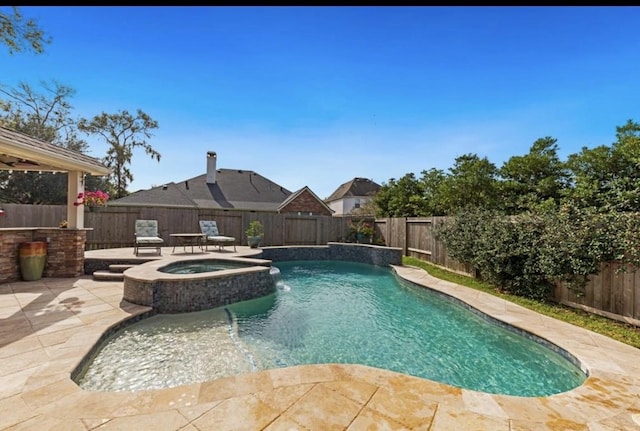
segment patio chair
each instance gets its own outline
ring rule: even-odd
[[[135,239],[134,252],[137,257],[141,248],[154,248],[159,255],[161,255],[161,248],[164,242],[164,241],[158,234],[158,224],[157,220],[136,220],[135,225]]]
[[[234,248],[234,252],[237,251],[235,241],[236,241],[235,237],[225,236],[220,234],[217,225],[216,221],[206,220],[200,220],[199,222],[201,231],[204,236],[204,241],[206,250],[208,251],[208,245],[210,244],[218,246],[219,251],[223,250],[225,245],[233,244]]]

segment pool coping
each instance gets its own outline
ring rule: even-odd
[[[357,430],[366,428],[450,430],[469,428],[499,430],[640,430],[640,350],[595,333],[540,314],[491,295],[432,277],[425,271],[414,267],[393,266],[398,276],[411,282],[452,296],[497,319],[547,340],[572,354],[590,374],[584,384],[573,390],[545,397],[522,397],[490,394],[458,388],[424,379],[364,366],[333,364],[299,366],[265,371],[167,389],[132,392],[105,393],[83,391],[71,379],[71,372],[107,329],[127,318],[148,312],[150,308],[122,302],[122,282],[97,282],[88,277],[72,279],[46,279],[0,285],[0,311],[7,317],[0,333],[0,408],[8,414],[0,416],[0,428],[42,429],[60,427],[65,429],[152,428],[171,430],[184,429],[337,429]],[[40,306],[30,298],[35,295],[43,301]],[[60,319],[45,325],[55,315]]]

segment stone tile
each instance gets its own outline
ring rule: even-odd
[[[92,430],[103,424],[107,423],[110,419],[102,418],[83,418],[82,421],[86,428]]]
[[[9,320],[6,320],[2,323],[8,322],[7,326],[14,329],[9,331],[0,332],[0,349],[1,349],[25,338],[33,337],[33,329],[29,323],[29,321],[25,319],[13,319]]]
[[[78,358],[57,358],[55,359],[50,359],[39,366],[37,370],[33,375],[33,379],[40,379],[47,378],[52,375],[56,377],[63,373],[69,379],[71,371],[78,365]]]
[[[200,394],[197,402],[206,403],[222,400],[233,397],[242,396],[263,390],[272,388],[269,380],[269,376],[263,373],[240,376],[227,377],[209,382],[203,382],[200,386]],[[250,377],[256,378],[255,386],[253,386]]]
[[[411,429],[418,427],[422,427],[426,424],[430,423],[438,407],[437,403],[430,400],[418,392],[408,391],[404,391],[397,389],[392,391],[387,387],[381,387],[373,396],[367,405],[368,408],[375,411],[379,414],[394,420]]]
[[[15,373],[25,369],[32,368],[41,365],[46,358],[42,358],[46,355],[35,355],[31,352],[27,352],[18,354],[1,359],[0,373],[0,377]]]
[[[519,421],[532,422],[542,422],[553,421],[560,417],[560,414],[550,406],[548,398],[544,397],[532,398],[528,398],[505,396],[496,396],[494,399],[508,417]]]
[[[96,323],[104,325],[107,322],[117,322],[123,318],[123,314],[121,310],[116,309],[109,305],[109,308],[103,311],[97,312],[90,314],[80,314],[77,316],[84,324],[88,325],[92,325]]]
[[[40,306],[48,304],[54,296],[49,291],[43,292],[25,292],[17,292],[13,294],[18,303],[21,309],[23,307],[28,307],[31,303],[37,304]]]
[[[43,347],[41,343],[37,336],[31,335],[16,340],[5,345],[0,348],[0,359],[3,358],[27,352],[33,352],[31,351],[41,350]]]
[[[62,305],[58,304],[57,305],[48,309],[25,311],[26,316],[34,327],[41,325],[63,321],[75,318],[75,314]]]
[[[60,382],[70,382],[69,375],[70,377],[70,372],[56,372],[58,373],[49,372],[47,363],[47,365],[42,366],[35,370],[25,383],[23,389],[23,393],[30,393],[44,387]]]
[[[105,303],[103,300],[92,295],[87,292],[86,297],[82,298],[75,296],[67,297],[63,298],[59,298],[59,303],[67,308],[71,310],[81,310],[93,306],[98,305],[102,305]]]
[[[509,419],[503,418],[498,418],[469,411],[453,409],[444,406],[439,408],[433,419],[430,428],[421,428],[430,431],[449,431],[453,430],[476,431],[511,431]],[[572,428],[557,428],[559,430],[568,431]]]
[[[72,317],[59,321],[55,321],[33,325],[33,329],[34,333],[38,335],[42,335],[51,333],[62,330],[66,330],[72,328],[82,328],[85,326],[81,320],[76,317],[71,313]]]
[[[59,302],[67,301],[88,300],[95,298],[96,296],[89,292],[85,287],[74,286],[70,288],[63,288],[58,290],[54,289],[50,290],[57,295]]]
[[[25,313],[32,312],[45,311],[49,311],[57,309],[63,309],[59,303],[57,296],[50,292],[46,292],[48,293],[43,293],[36,296],[27,303],[21,303],[21,308]]]
[[[0,429],[4,430],[16,425],[36,416],[38,414],[23,401],[21,395],[15,395],[10,397],[0,399],[0,419]]]
[[[19,281],[11,283],[11,288],[14,293],[31,292],[37,293],[46,292],[50,291],[42,279],[38,281],[28,281],[30,282]]]
[[[140,413],[148,413],[173,410],[192,407],[198,404],[198,395],[200,388],[200,384],[193,384],[160,390],[145,391],[141,391],[130,393],[130,398],[129,405],[133,407]]]
[[[501,418],[509,418],[501,407],[500,407],[491,394],[484,393],[480,392],[463,390],[462,395],[465,409],[469,411]]]
[[[39,415],[8,429],[14,431],[48,430],[49,431],[86,431],[86,428],[83,422],[79,419],[73,419],[57,418]]]
[[[22,393],[22,397],[25,402],[30,408],[37,409],[43,406],[47,406],[59,400],[69,394],[79,391],[79,389],[70,379],[65,379],[56,381],[48,385],[39,387],[34,389],[27,389]]]
[[[266,405],[252,395],[246,395],[246,396],[227,399],[205,413],[191,423],[198,429],[209,430],[242,431],[250,431],[261,430],[274,421],[278,417],[279,412]]]
[[[464,404],[462,396],[462,389],[457,387],[452,386],[425,379],[416,378],[405,375],[398,374],[390,376],[384,386],[393,393],[403,397],[408,393],[413,398],[417,397],[421,399],[443,405],[446,405],[457,408],[464,408]]]
[[[135,395],[125,392],[88,392],[77,388],[77,390],[47,405],[40,408],[41,413],[55,416],[63,414],[67,417],[88,418],[108,419],[116,417],[133,415],[141,413],[130,404]]]
[[[123,293],[120,291],[121,292],[110,295],[101,295],[100,299],[109,304],[115,307],[119,307],[119,306],[123,299]]]
[[[46,333],[38,336],[39,340],[43,347],[47,347],[67,342],[71,337],[81,331],[82,326],[74,326],[69,328],[63,329],[53,332]]]
[[[363,405],[367,403],[378,389],[378,386],[364,382],[354,381],[333,381],[329,382],[321,383],[321,385],[333,391],[335,391],[355,402]]]
[[[301,383],[311,383],[324,382],[331,381],[335,379],[333,369],[330,365],[320,364],[319,365],[307,366],[300,366],[297,370]]]
[[[21,394],[27,381],[31,375],[37,371],[38,367],[26,368],[0,377],[0,399],[10,397],[17,394]]]
[[[273,422],[266,427],[263,431],[305,431],[308,429],[288,418],[283,416],[280,416]]]
[[[256,372],[252,372],[243,374],[236,376],[236,383],[239,392],[243,394],[254,393],[273,389],[273,384],[270,373],[263,371]]]
[[[348,427],[346,431],[362,431],[377,430],[400,431],[410,431],[411,429],[397,422],[390,418],[386,417],[375,411],[367,408],[365,408]]]
[[[621,414],[601,420],[603,421],[595,423],[589,422],[588,427],[589,431],[618,431],[623,430],[636,431],[640,430],[640,414],[633,415],[626,413],[621,413]]]
[[[185,418],[191,422],[198,418],[224,401],[222,400],[208,403],[197,403],[180,408],[178,410]]]
[[[29,333],[33,332],[31,324],[24,314],[21,310],[20,312],[3,320],[0,326],[0,346],[4,345],[9,342],[11,342],[21,337],[28,331]],[[17,331],[21,334],[16,335]]]
[[[20,305],[13,293],[8,293],[4,294],[0,293],[0,315],[3,319],[6,315],[4,309],[8,309],[19,308]]]
[[[180,429],[188,424],[185,418],[176,411],[169,411],[150,414],[119,417],[110,420],[94,429],[98,431],[116,430],[120,431],[141,430],[166,431],[172,431]]]
[[[356,418],[362,408],[361,405],[321,385],[315,385],[312,389],[286,411],[283,416],[311,430],[343,430],[350,425],[352,421]]]
[[[313,384],[298,384],[300,385],[283,386],[267,391],[255,393],[255,395],[258,399],[276,410],[281,411],[287,410],[292,405],[308,393],[314,386]]]

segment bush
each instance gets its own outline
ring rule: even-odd
[[[451,221],[438,228],[436,233],[444,242],[450,256],[458,260],[471,264],[478,274],[479,278],[498,287],[504,291],[513,294],[539,300],[548,298],[553,286],[542,267],[535,249],[539,249],[544,225],[532,217],[507,217],[494,212],[479,210],[470,210],[459,214]]]
[[[547,299],[556,284],[561,283],[579,295],[584,293],[584,287],[590,275],[599,273],[603,262],[616,262],[622,264],[621,271],[628,265],[638,266],[640,262],[640,233],[637,228],[639,216],[631,213],[600,212],[595,209],[580,209],[568,204],[558,209],[540,208],[536,214],[525,214],[509,217],[493,212],[479,210],[460,213],[435,230],[445,245],[450,256],[473,267],[482,279],[497,286],[506,292],[538,300]]]

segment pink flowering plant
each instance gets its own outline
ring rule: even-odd
[[[349,228],[349,237],[353,239],[366,238],[372,238],[374,234],[374,228],[373,223],[361,220],[359,221],[350,223]]]
[[[100,190],[94,191],[88,191],[84,193],[79,193],[77,197],[76,202],[74,202],[74,206],[85,205],[92,207],[97,207],[104,206],[110,197],[109,194]]]

